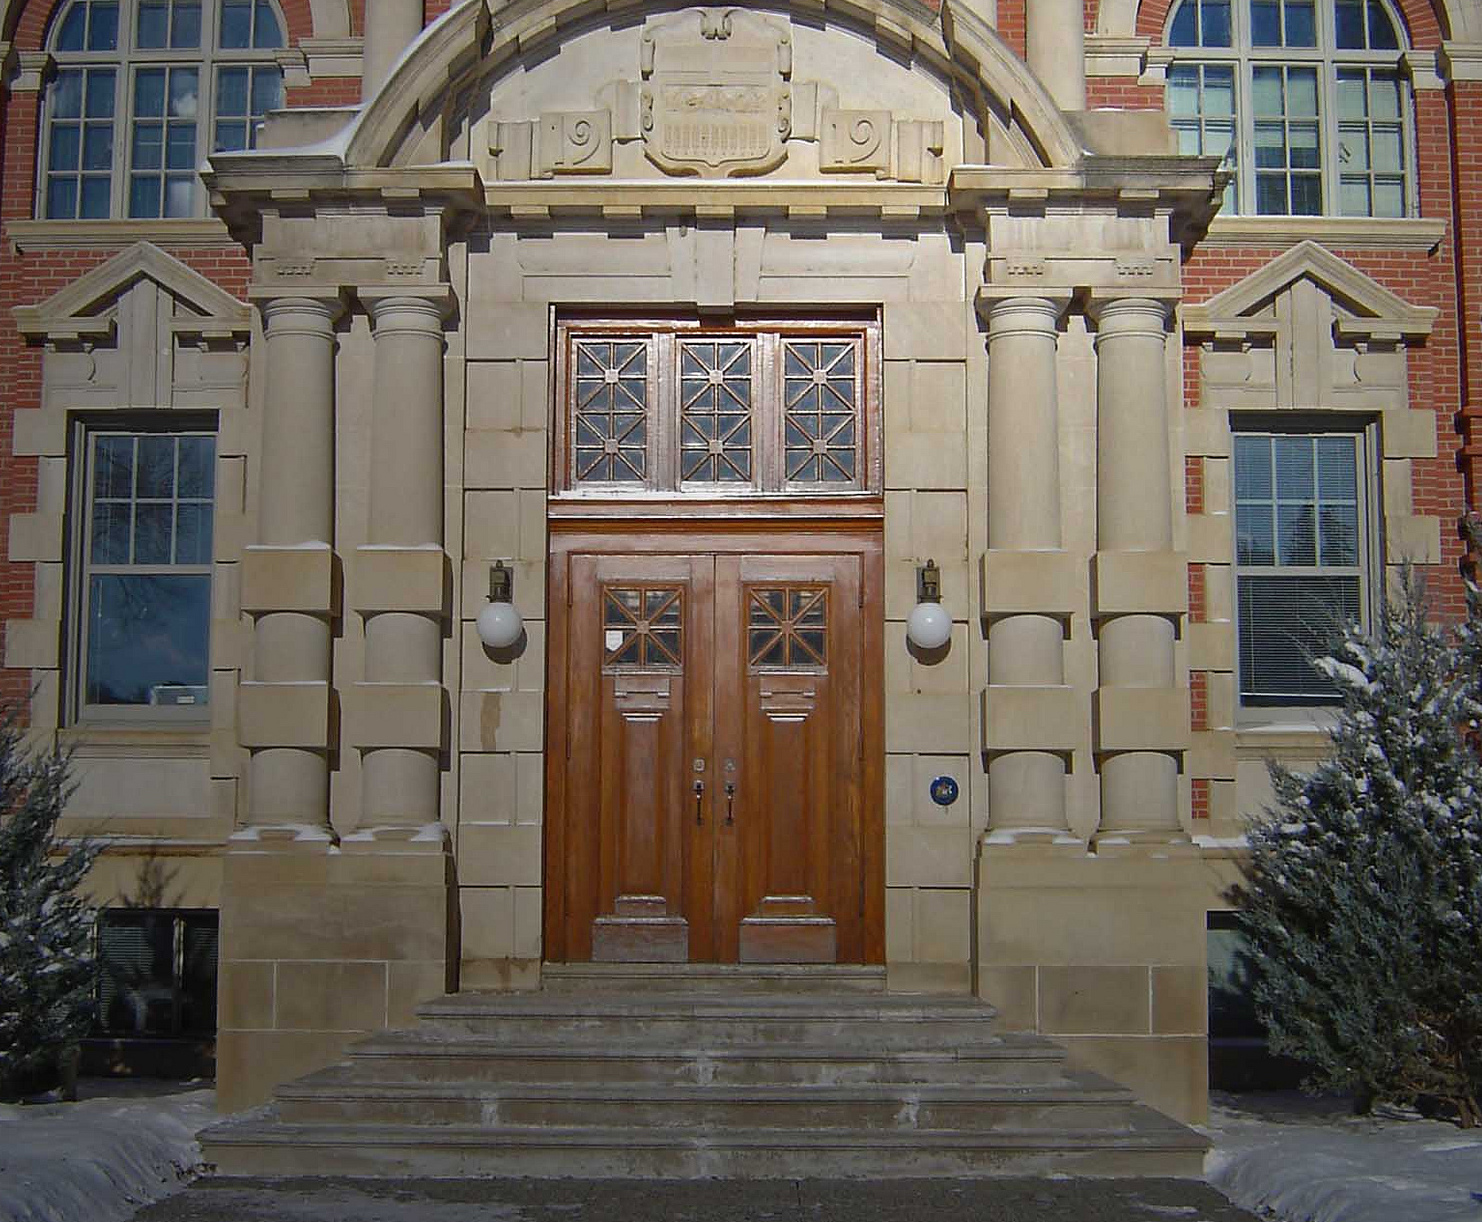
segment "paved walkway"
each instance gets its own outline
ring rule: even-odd
[[[137,1213],[134,1222],[871,1222],[1101,1222],[1255,1222],[1255,1216],[1233,1206],[1216,1191],[1199,1181],[1166,1179],[1021,1179],[870,1181],[629,1181],[414,1179],[254,1179],[205,1178],[184,1191]]]

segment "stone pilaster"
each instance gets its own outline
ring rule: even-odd
[[[341,308],[337,293],[263,297],[259,300],[265,322],[265,379],[258,543],[245,549],[242,567],[242,606],[255,620],[253,679],[241,684],[239,711],[241,741],[251,752],[248,805],[240,837],[330,841],[328,778],[332,731],[332,621],[338,609],[334,550],[334,397],[335,321]]]
[[[1187,557],[1174,551],[1170,437],[1165,350],[1169,304],[1154,298],[1116,297],[1095,304],[1097,372],[1097,551],[1093,564],[1093,612],[1099,644],[1099,682],[1094,713],[1102,804],[1098,846],[1123,840],[1180,840],[1178,772],[1189,741],[1189,694],[1186,680],[1178,673],[1175,641],[1178,622],[1187,609]]]
[[[1086,105],[1084,7],[1081,0],[1035,0],[1025,6],[1026,30],[1026,58],[1029,65],[1059,107],[1064,110],[1084,110]]]
[[[363,752],[363,805],[357,839],[390,837],[436,845],[443,841],[439,821],[440,757],[446,747],[447,697],[442,682],[443,625],[447,614],[443,525],[443,320],[449,305],[448,289],[434,286],[423,293],[402,288],[359,291],[370,311],[374,329],[374,380],[367,544],[357,551],[352,601],[365,620],[365,677],[347,698],[347,738]],[[440,834],[417,836],[418,830],[430,828]]]
[[[989,684],[983,696],[984,746],[989,758],[989,814],[993,840],[1071,841],[1066,814],[1066,769],[1078,727],[1071,689],[1065,684],[1063,647],[1076,587],[1070,556],[1062,549],[1057,386],[1057,328],[1065,302],[1040,296],[980,297],[980,308],[987,314],[989,351],[987,552],[982,563],[983,605],[989,633]]]

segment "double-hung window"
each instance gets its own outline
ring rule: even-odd
[[[1400,21],[1384,0],[1183,0],[1172,11],[1166,39],[1175,56],[1168,72],[1166,107],[1183,153],[1226,156],[1234,175],[1225,199],[1226,212],[1263,215],[1328,215],[1402,217],[1410,213],[1412,187],[1410,101],[1400,62],[1405,45]]]
[[[73,695],[77,716],[84,718],[200,719],[207,713],[215,454],[215,436],[204,428],[151,431],[81,425],[75,441],[82,460],[80,485],[75,499],[74,606],[78,607]]]
[[[1244,704],[1295,705],[1334,702],[1337,693],[1331,683],[1312,667],[1312,659],[1327,652],[1336,633],[1347,623],[1366,619],[1371,545],[1367,523],[1370,512],[1366,457],[1368,439],[1362,431],[1313,433],[1249,431],[1234,435],[1236,542],[1236,601],[1240,696]]]
[[[282,72],[272,53],[285,45],[284,24],[270,0],[72,0],[53,27],[49,44],[58,69],[47,91],[40,190],[42,216],[53,219],[196,217],[205,210],[197,169],[210,153],[251,148],[267,112],[283,105]]]

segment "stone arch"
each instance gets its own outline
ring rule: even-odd
[[[451,97],[476,77],[488,77],[540,58],[573,31],[590,29],[594,19],[589,0],[519,0],[491,12],[486,0],[468,0],[426,29],[401,58],[380,91],[345,133],[343,147],[346,167],[371,167],[416,162],[416,148],[445,120]],[[1032,164],[1069,168],[1080,160],[1081,145],[1050,96],[997,33],[972,11],[958,12],[944,21],[909,0],[854,0],[849,24],[872,33],[885,54],[921,62],[961,88],[979,115],[993,114]],[[728,7],[796,15],[811,23],[843,24],[831,8],[821,17],[818,5],[788,0],[746,0]]]

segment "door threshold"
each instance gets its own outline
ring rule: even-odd
[[[834,993],[842,991],[885,992],[886,968],[882,965],[670,963],[635,963],[592,962],[588,963],[542,963],[541,987],[548,990],[705,991],[742,991],[790,993]]]

